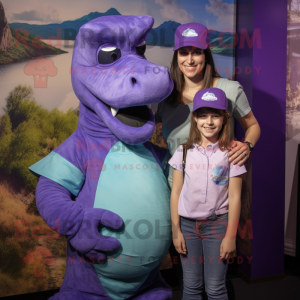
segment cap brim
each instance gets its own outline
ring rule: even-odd
[[[188,46],[192,46],[196,48],[199,48],[204,50],[208,48],[208,44],[206,44],[206,46],[201,44],[201,45],[191,41],[185,41],[184,43],[180,43],[179,45],[174,46],[173,51],[178,50],[180,48]]]
[[[201,105],[195,108],[193,108],[192,112],[193,112],[198,109],[203,107],[212,108],[223,110],[227,110],[227,108],[225,108],[225,107],[221,105],[207,106],[206,102],[204,105]]]

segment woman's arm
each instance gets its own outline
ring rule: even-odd
[[[228,220],[228,224],[225,236],[222,242],[220,249],[220,259],[227,259],[236,249],[236,237],[239,220],[240,216],[241,206],[241,199],[242,179],[242,175],[234,177],[229,178],[229,186],[228,190],[229,204]]]
[[[253,146],[256,144],[260,136],[261,132],[260,127],[252,111],[251,111],[245,116],[237,119],[242,126],[245,132],[245,141],[247,141],[253,144]],[[229,162],[233,162],[233,164],[243,165],[248,158],[249,158],[250,152],[250,151],[247,145],[241,142],[235,141],[233,141],[231,145],[232,149],[228,154],[229,160]],[[245,156],[242,154],[244,153],[248,154]]]
[[[256,144],[260,137],[261,132],[260,127],[257,120],[254,115],[252,111],[250,111],[247,115],[241,118],[237,118],[237,119],[242,126],[245,132],[245,141],[249,141],[250,142],[254,145],[253,146]]]
[[[175,169],[173,171],[173,179],[171,195],[170,204],[171,214],[172,226],[172,230],[173,240],[174,246],[178,253],[186,255],[186,248],[184,238],[181,231],[180,226],[180,217],[178,213],[178,203],[183,184],[183,172]]]

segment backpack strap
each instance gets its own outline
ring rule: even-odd
[[[183,146],[183,158],[182,162],[183,172],[183,178],[184,180],[185,172],[186,159],[187,153],[187,148]]]

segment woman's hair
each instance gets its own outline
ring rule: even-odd
[[[199,144],[201,143],[202,139],[201,134],[197,126],[197,124],[194,118],[198,118],[200,114],[202,114],[205,109],[205,112],[210,113],[217,114],[224,117],[222,129],[220,130],[218,138],[218,145],[221,151],[229,150],[230,146],[230,123],[229,118],[230,116],[227,110],[223,110],[205,107],[203,107],[198,109],[191,114],[191,125],[188,140],[187,142],[182,144],[184,148],[191,149],[194,143]]]
[[[174,88],[172,92],[168,98],[167,97],[167,102],[173,107],[177,105],[177,97],[178,93],[181,93],[184,85],[184,76],[179,68],[178,63],[178,52],[180,49],[174,51],[170,69],[170,75],[174,82]],[[205,58],[206,62],[204,67],[202,71],[204,75],[202,83],[202,89],[211,88],[213,84],[213,77],[220,77],[216,69],[210,48],[208,45],[208,49],[204,49]]]

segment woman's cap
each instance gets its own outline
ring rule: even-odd
[[[192,112],[193,112],[198,109],[204,107],[214,108],[216,109],[227,110],[228,106],[228,101],[226,97],[226,95],[224,91],[218,88],[209,88],[207,89],[203,89],[198,91],[195,95],[193,101],[193,108]]]
[[[185,46],[191,46],[196,47],[202,49],[207,49],[208,46],[210,41],[209,32],[207,28],[207,27],[200,23],[196,23],[195,22],[191,23],[188,23],[178,26],[175,32],[174,45],[173,51]]]

